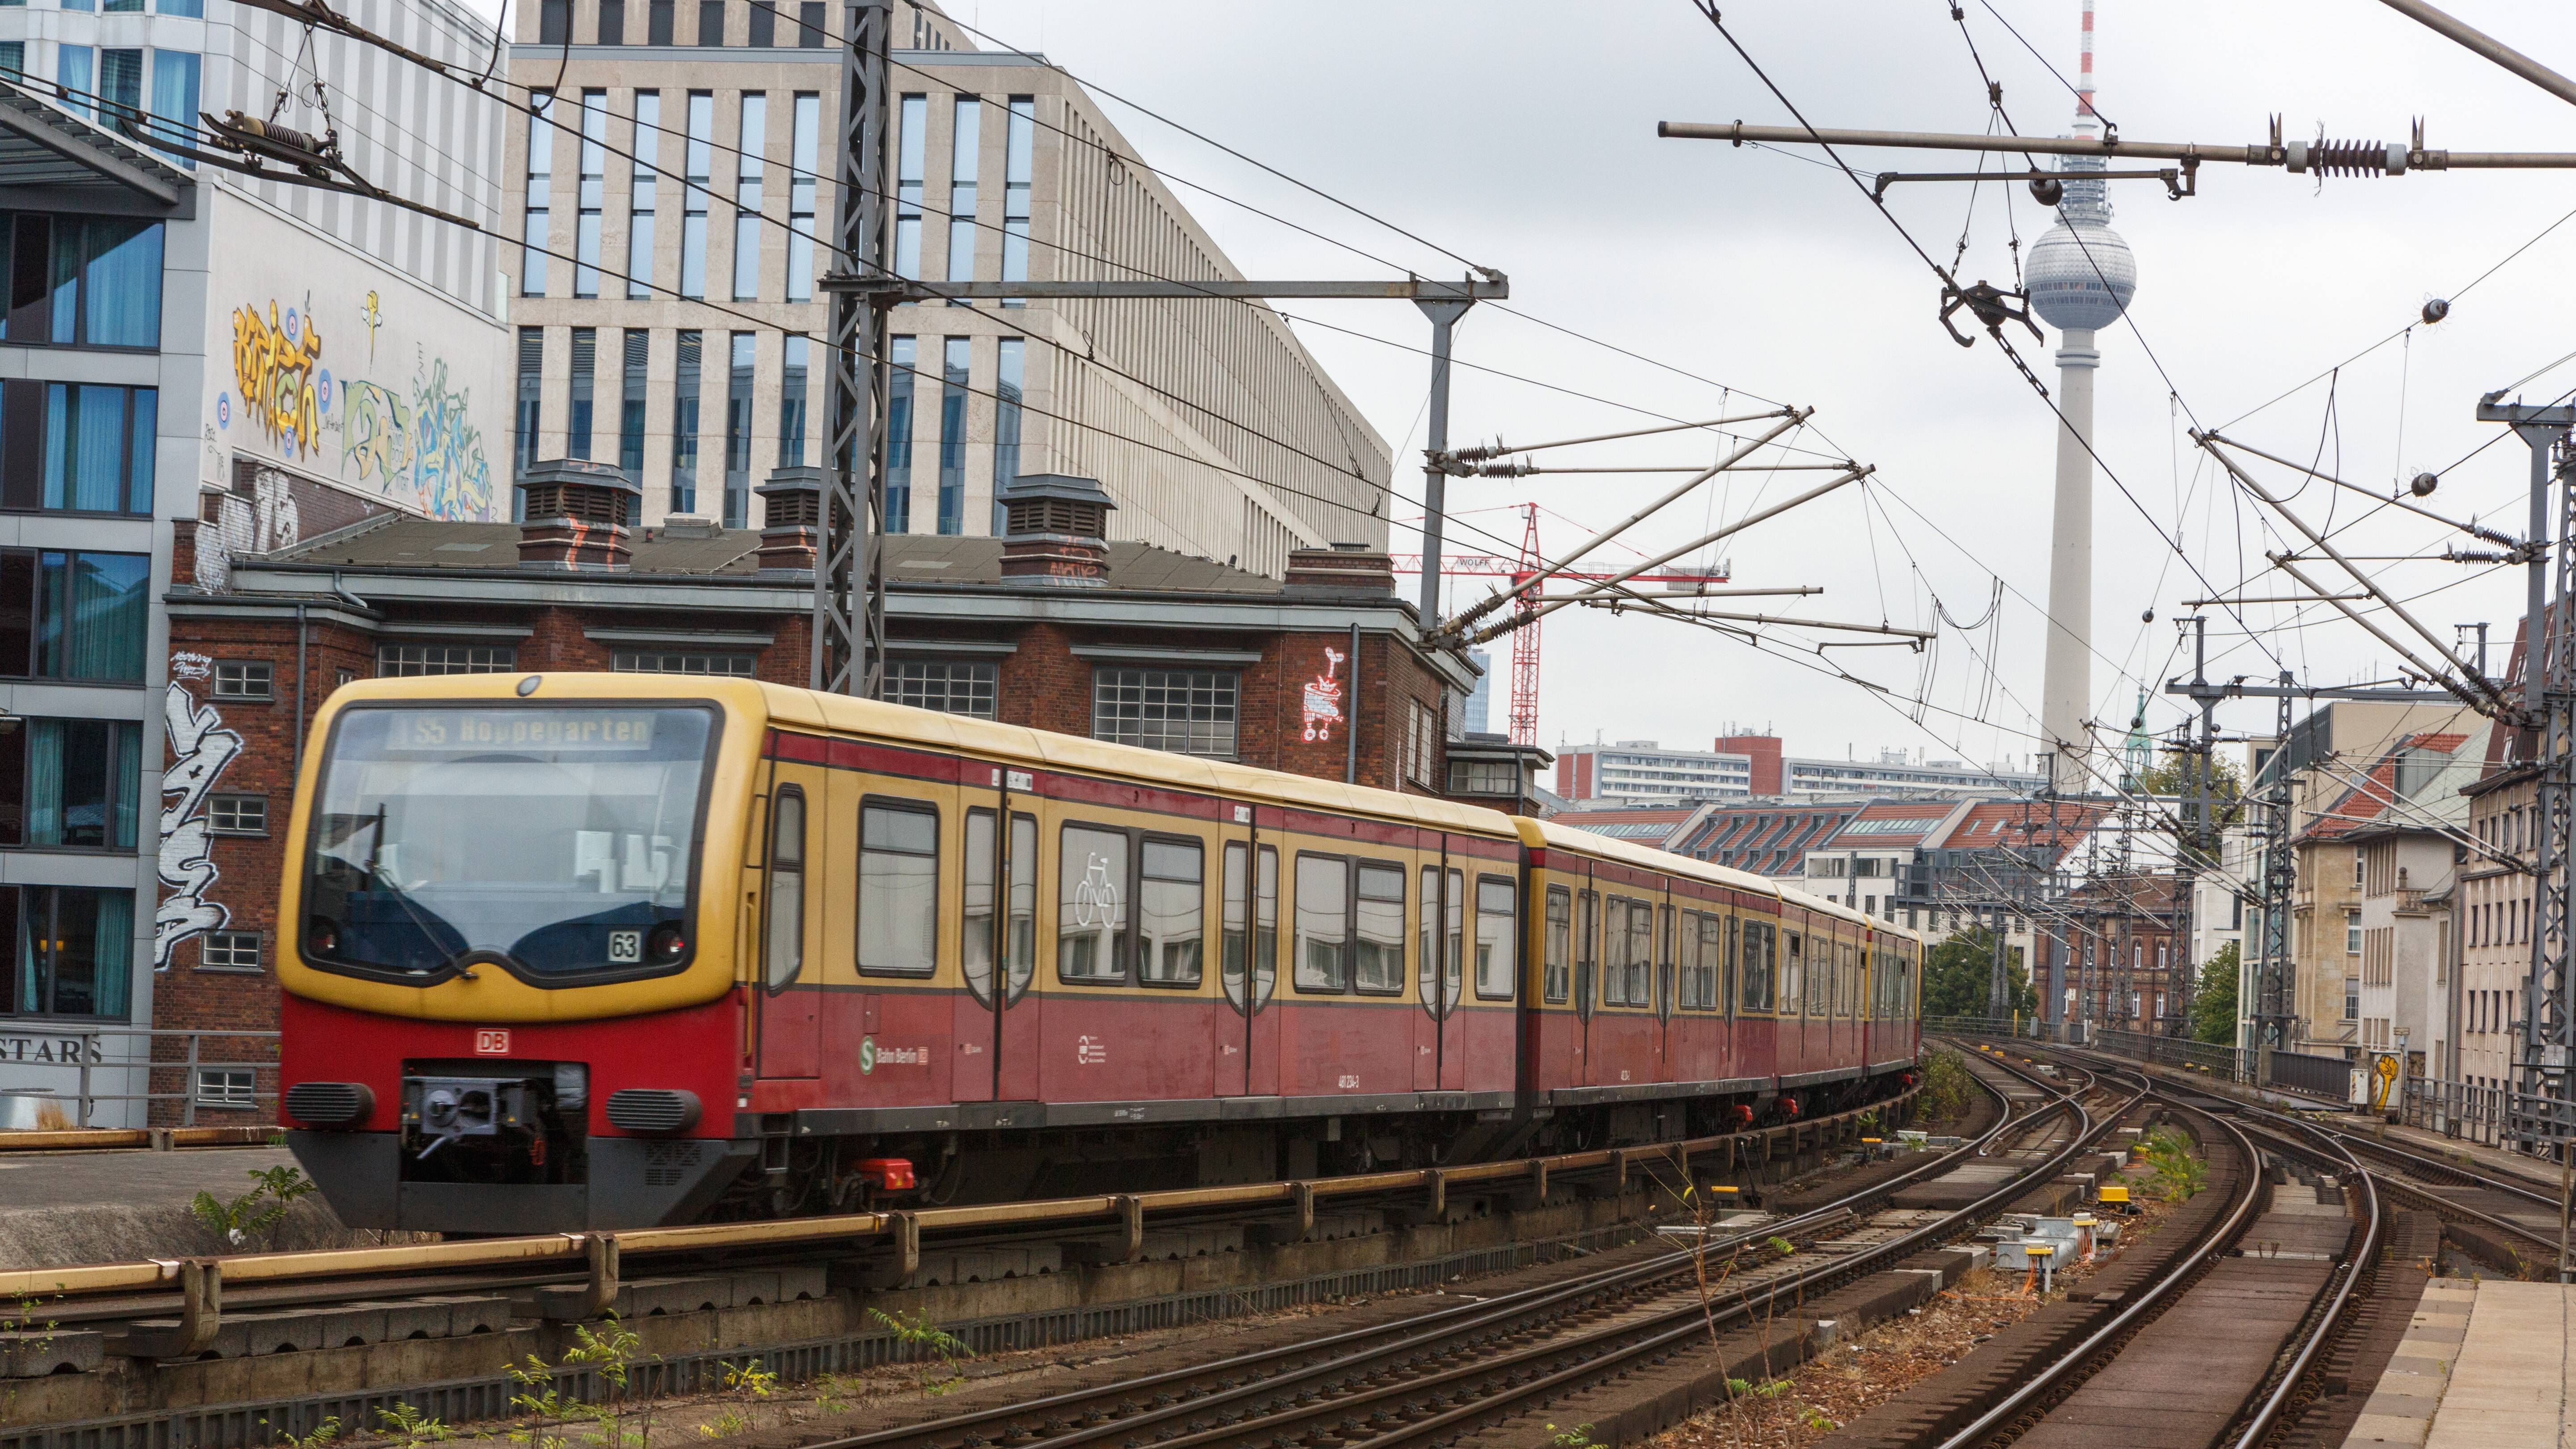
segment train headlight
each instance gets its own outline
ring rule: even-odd
[[[664,966],[677,964],[687,953],[688,945],[683,928],[677,922],[664,922],[651,932],[646,945],[646,957],[650,964]]]
[[[337,956],[340,944],[339,927],[337,922],[328,917],[316,914],[309,919],[306,934],[306,943],[309,950],[321,956]]]

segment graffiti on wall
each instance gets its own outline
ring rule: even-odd
[[[198,703],[183,681],[206,678],[211,664],[203,655],[175,653],[164,708],[171,762],[163,774],[163,806],[160,813],[158,873],[164,891],[155,914],[154,970],[168,971],[177,944],[228,924],[229,911],[206,894],[220,874],[212,860],[206,812],[207,798],[220,776],[243,749],[242,736],[226,727],[214,706]]]
[[[434,518],[453,521],[493,521],[503,516],[482,431],[472,420],[470,390],[453,384],[448,360],[415,346],[413,375],[408,385],[375,378],[335,378],[323,363],[324,349],[308,300],[303,308],[247,304],[233,311],[235,380],[239,410],[265,440],[291,462],[322,457],[324,434],[339,433],[342,475],[376,495]],[[377,334],[386,321],[379,293],[370,291],[358,315],[369,342],[368,371],[374,371]],[[237,402],[230,392],[215,400],[216,426],[228,431]]]
[[[1330,740],[1333,727],[1345,720],[1343,681],[1336,677],[1339,667],[1349,656],[1344,652],[1327,646],[1324,651],[1327,663],[1325,671],[1309,680],[1302,687],[1303,739],[1308,742],[1326,742]]]
[[[300,511],[288,476],[272,468],[256,468],[248,496],[237,491],[216,495],[216,518],[199,526],[195,546],[195,584],[208,591],[221,592],[229,588],[229,573],[235,559],[269,553],[295,544],[301,537]]]
[[[264,319],[254,303],[237,308],[232,314],[235,379],[243,410],[271,443],[293,458],[308,456],[319,442],[323,415],[330,409],[330,376],[321,366],[322,340],[308,313],[289,306],[281,316],[278,302],[271,299]]]

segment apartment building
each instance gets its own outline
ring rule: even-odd
[[[0,197],[17,283],[0,337],[0,703],[0,936],[14,966],[0,976],[0,1128],[61,1112],[19,1092],[70,1092],[87,1079],[94,1125],[138,1125],[147,1118],[144,1026],[179,999],[209,1028],[253,1026],[249,1005],[273,993],[271,941],[206,904],[213,836],[265,833],[269,821],[220,791],[223,768],[243,744],[189,693],[266,700],[277,678],[169,648],[167,596],[232,562],[377,513],[460,519],[506,517],[504,359],[496,249],[499,102],[393,56],[228,0],[46,0],[0,8]],[[336,140],[351,167],[374,184],[482,225],[480,232],[376,201],[203,167],[191,154],[199,113],[231,109]],[[492,51],[489,27],[441,0],[353,0],[344,13],[430,58],[478,66]],[[255,1071],[213,1037],[194,1058],[181,1039],[157,1047],[198,1067],[170,1075],[161,1107],[256,1116]],[[203,519],[204,544],[174,575],[173,526]]]
[[[2355,831],[2350,840],[2363,857],[2358,1045],[2363,1053],[2405,1052],[2411,1075],[2444,1077],[2456,1070],[2455,1049],[2448,1041],[2453,959],[2454,841],[2439,828],[2394,820]]]
[[[545,118],[511,115],[502,177],[512,232],[526,243],[501,263],[514,299],[514,458],[612,461],[643,485],[643,523],[703,518],[727,530],[762,526],[759,486],[778,468],[822,463],[828,304],[817,279],[847,264],[830,253],[845,6],[711,0],[546,0],[521,9],[507,66]],[[1115,535],[1280,578],[1291,549],[1345,542],[1385,549],[1390,449],[1270,308],[1232,300],[911,303],[891,308],[886,507],[890,533],[996,535],[998,490],[1018,475],[1063,474],[1099,479],[1115,502]],[[1082,88],[1032,54],[982,50],[935,7],[899,0],[894,9],[891,247],[895,271],[921,280],[1223,279],[1242,275]]]
[[[2532,963],[2531,924],[2538,853],[2540,767],[2511,761],[2499,754],[2488,773],[2467,788],[2469,850],[2458,870],[2454,901],[2461,966],[2452,1018],[2456,1025],[2456,1062],[2446,1075],[2476,1087],[2515,1087],[2522,1055],[2520,1032],[2527,1009],[2524,994]]]

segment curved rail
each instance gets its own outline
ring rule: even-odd
[[[2374,1176],[2329,1133],[2307,1128],[2333,1153],[2340,1156],[2349,1170],[2343,1179],[2361,1185],[2365,1232],[2360,1247],[2345,1258],[2333,1295],[2287,1366],[2235,1441],[2235,1449],[2259,1449],[2279,1425],[2293,1398],[2314,1367],[2323,1349],[2340,1331],[2351,1310],[2357,1286],[2375,1270],[2385,1232]]]
[[[2242,1131],[2225,1119],[2187,1106],[2183,1107],[2233,1137],[2246,1165],[2239,1177],[2239,1196],[2231,1210],[2190,1254],[2179,1257],[2156,1283],[2127,1300],[2110,1321],[2023,1382],[1968,1425],[1942,1441],[1941,1449],[1971,1449],[1992,1439],[2014,1419],[2042,1403],[2105,1349],[2115,1345],[2163,1308],[2166,1300],[2221,1254],[2250,1221],[2260,1196],[2261,1178],[2253,1145]],[[2145,1087],[2136,1101],[2159,1095],[2151,1079],[2142,1079]]]

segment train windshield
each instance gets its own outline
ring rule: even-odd
[[[707,707],[420,706],[351,708],[340,717],[324,758],[307,855],[303,949],[313,964],[409,977],[442,973],[469,956],[499,956],[514,972],[537,981],[643,974],[680,967],[690,957],[689,909],[715,718]]]

